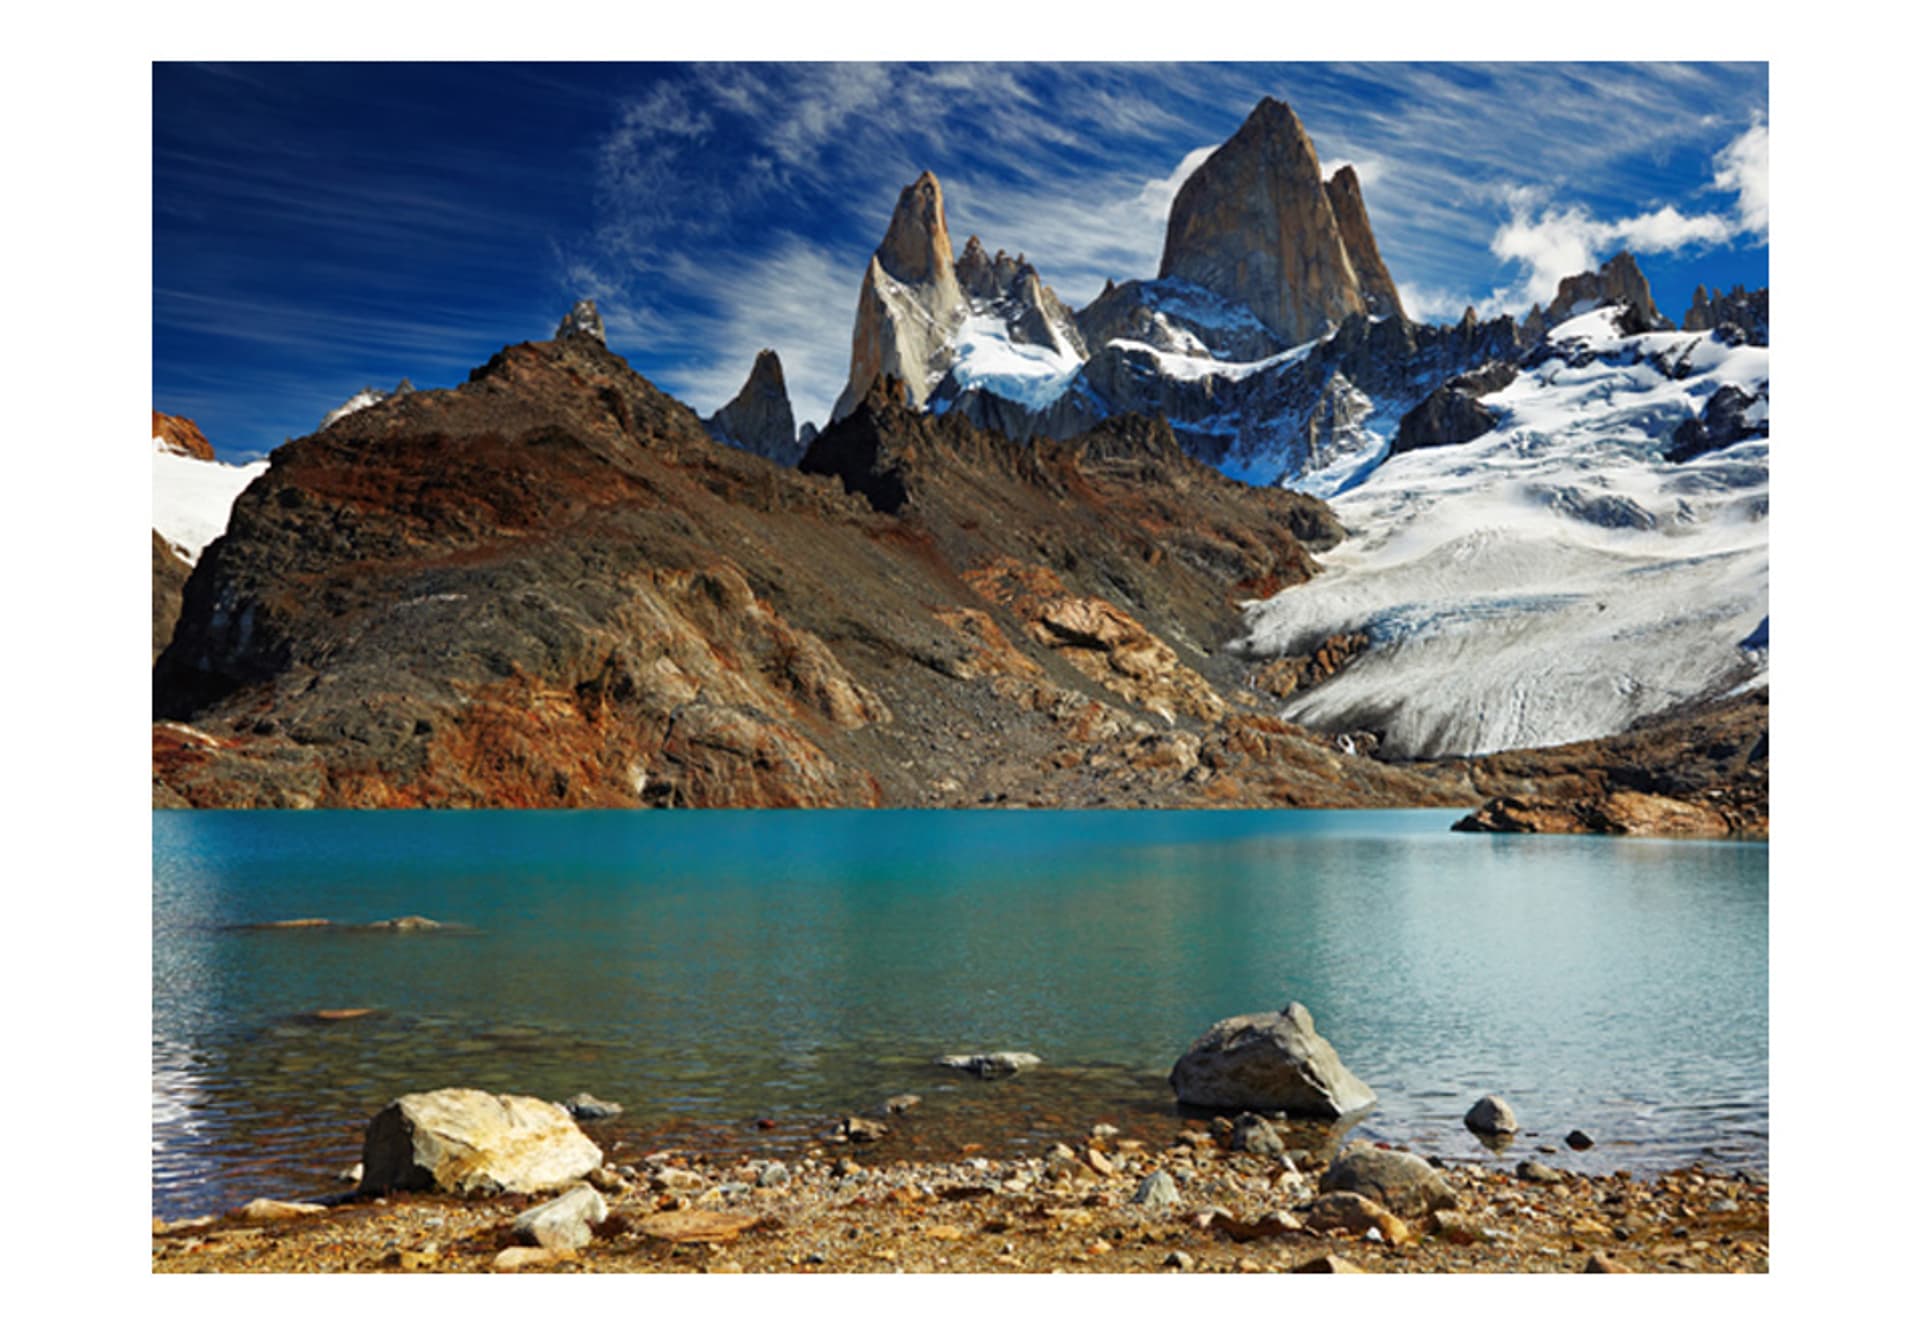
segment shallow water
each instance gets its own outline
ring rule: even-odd
[[[1380,1100],[1363,1133],[1453,1157],[1486,1156],[1460,1119],[1480,1092],[1499,1091],[1545,1144],[1578,1125],[1600,1143],[1570,1160],[1585,1170],[1651,1170],[1701,1159],[1763,1170],[1767,1161],[1767,850],[1765,845],[1451,835],[1452,812],[898,812],[156,812],[154,818],[154,1211],[166,1216],[333,1188],[372,1112],[400,1092],[457,1084],[561,1098],[583,1089],[628,1107],[610,1133],[641,1149],[683,1141],[791,1151],[830,1117],[909,1091],[926,1099],[908,1135],[925,1150],[1044,1145],[1101,1118],[1164,1135],[1175,1123],[1166,1070],[1211,1020],[1298,1000]],[[1048,1067],[1004,1084],[958,1080],[930,1063],[941,1052],[1011,1047],[1039,1052]],[[289,917],[363,923],[413,913],[465,929],[415,933],[239,929]],[[313,1011],[365,1007],[373,1015],[329,1023]]]

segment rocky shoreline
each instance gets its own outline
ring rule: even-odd
[[[1765,1272],[1769,1266],[1769,1193],[1766,1183],[1693,1168],[1647,1180],[1552,1169],[1526,1158],[1510,1169],[1463,1163],[1433,1170],[1439,1208],[1389,1208],[1354,1190],[1332,1190],[1314,1150],[1289,1151],[1286,1163],[1233,1143],[1214,1123],[1190,1120],[1169,1141],[1149,1142],[1108,1124],[1033,1158],[870,1163],[871,1147],[820,1145],[786,1161],[701,1153],[644,1153],[638,1144],[594,1171],[587,1187],[600,1204],[580,1246],[542,1245],[514,1221],[542,1201],[528,1194],[471,1198],[418,1192],[350,1199],[326,1208],[257,1201],[222,1217],[154,1222],[153,1272],[859,1272],[954,1273],[1059,1272]]]
[[[990,1157],[975,1143],[954,1154],[897,1152],[921,1110],[919,1096],[890,1098],[870,1116],[846,1116],[778,1158],[738,1147],[663,1148],[621,1122],[623,1108],[581,1092],[564,1105],[464,1088],[405,1095],[373,1117],[347,1192],[308,1202],[256,1199],[224,1215],[153,1222],[154,1272],[1135,1272],[1761,1272],[1769,1266],[1769,1190],[1764,1180],[1689,1167],[1641,1180],[1625,1170],[1596,1176],[1546,1165],[1556,1146],[1536,1141],[1533,1155],[1460,1163],[1345,1134],[1374,1100],[1299,1007],[1220,1021],[1194,1042],[1170,1078],[1183,1120],[1128,1111],[1062,1136],[1043,1151]],[[1513,1147],[1520,1122],[1502,1098],[1486,1096],[1465,1113],[1466,1125],[1497,1155]],[[951,1055],[941,1065],[983,1079],[1014,1079],[1041,1062],[1028,1052]],[[1242,1110],[1230,1119],[1185,1101],[1228,1091]],[[1573,1155],[1595,1144],[1577,1129],[1562,1141]]]

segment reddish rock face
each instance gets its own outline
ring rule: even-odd
[[[152,437],[164,441],[171,452],[212,462],[215,457],[213,449],[195,422],[188,418],[173,416],[154,409],[152,413]]]
[[[1350,165],[1344,165],[1326,183],[1326,191],[1338,224],[1341,238],[1370,314],[1381,317],[1405,315],[1397,291],[1373,234],[1356,170]]]

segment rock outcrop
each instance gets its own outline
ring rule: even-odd
[[[952,337],[971,309],[957,278],[940,183],[932,172],[923,172],[898,198],[886,234],[866,269],[857,305],[849,380],[832,413],[835,421],[852,411],[875,382],[889,376],[900,381],[911,405],[924,404],[952,357]]]
[[[1072,311],[1040,279],[1036,268],[1022,255],[1010,256],[1002,249],[989,258],[978,236],[970,236],[955,266],[956,276],[973,312],[995,316],[1004,322],[1012,341],[1045,348],[1062,355],[1084,359],[1088,352]]]
[[[1517,376],[1517,370],[1511,363],[1495,362],[1468,374],[1453,377],[1431,393],[1402,418],[1389,450],[1394,455],[1417,449],[1466,443],[1496,428],[1500,416],[1479,401],[1482,397],[1510,386]]]
[[[555,339],[564,339],[572,337],[586,337],[605,345],[606,340],[605,327],[594,300],[590,298],[580,298],[562,319],[556,328]]]
[[[707,420],[708,429],[716,438],[787,466],[796,463],[804,447],[796,442],[794,419],[780,360],[775,351],[763,348],[757,355],[748,378],[739,393]]]
[[[1369,313],[1379,317],[1405,315],[1397,290],[1376,242],[1362,195],[1357,170],[1350,164],[1341,167],[1326,183],[1326,190],[1334,211],[1340,234]]]
[[[1170,1080],[1179,1102],[1196,1107],[1242,1111],[1276,1111],[1300,1118],[1340,1119],[1360,1111],[1376,1102],[1371,1089],[1345,1067],[1331,1045],[1315,1031],[1312,1017],[1304,1005],[1293,1001],[1281,1011],[1239,1016],[1219,1021],[1194,1041],[1173,1069]]]
[[[323,417],[317,429],[324,430],[346,417],[376,405],[414,392],[411,380],[403,378],[391,391],[379,389],[371,385],[365,386],[329,412]]]
[[[1649,283],[1630,253],[1622,251],[1604,263],[1600,270],[1567,277],[1560,281],[1554,298],[1542,315],[1547,329],[1577,315],[1602,306],[1622,307],[1621,334],[1633,334],[1672,329],[1672,324],[1655,306]]]
[[[1286,345],[1311,340],[1368,307],[1311,141],[1290,106],[1265,97],[1235,134],[1184,182],[1173,203],[1158,277],[1180,277],[1249,307]],[[1364,225],[1363,209],[1355,225]]]
[[[1704,286],[1697,286],[1683,322],[1683,329],[1697,332],[1738,330],[1741,341],[1757,346],[1768,346],[1770,334],[1769,309],[1769,289],[1762,287],[1750,293],[1742,285],[1723,296],[1718,288],[1709,290]],[[1736,341],[1723,332],[1728,341]]]
[[[170,415],[154,409],[152,413],[152,437],[166,452],[210,462],[215,460],[214,450],[193,419]]]
[[[1712,704],[1649,718],[1618,736],[1546,749],[1508,751],[1467,762],[1462,776],[1493,798],[1453,827],[1469,832],[1603,834],[1664,837],[1767,838],[1769,830],[1769,690],[1760,687]],[[1754,651],[1765,652],[1763,632]]]
[[[192,568],[157,530],[152,531],[152,661],[156,662],[172,636],[180,612],[184,588]]]
[[[532,1193],[570,1185],[601,1165],[603,1152],[582,1134],[564,1108],[532,1097],[494,1094],[473,1089],[453,1088],[404,1095],[375,1115],[365,1132],[361,1192],[375,1195],[392,1190],[437,1191],[459,1194]]]
[[[1745,440],[1768,435],[1770,427],[1769,398],[1766,385],[1760,385],[1760,392],[1750,394],[1737,385],[1727,384],[1714,391],[1700,416],[1683,421],[1676,429],[1665,457],[1670,462],[1685,462],[1704,454],[1724,449]]]

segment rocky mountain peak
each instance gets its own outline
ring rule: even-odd
[[[1183,278],[1228,299],[1242,302],[1286,344],[1311,340],[1352,313],[1368,311],[1368,303],[1347,248],[1312,142],[1290,106],[1266,97],[1229,140],[1216,151],[1183,183],[1171,209],[1159,276]],[[1358,211],[1356,224],[1364,226],[1364,210]]]
[[[778,353],[764,348],[757,354],[749,377],[737,395],[707,420],[708,430],[718,439],[786,465],[796,462],[800,453],[795,434],[795,422]]]
[[[193,420],[164,413],[154,408],[152,412],[152,437],[165,452],[207,461],[214,461],[215,455],[210,443]]]
[[[557,327],[554,337],[560,339],[578,336],[590,337],[604,345],[606,341],[604,325],[594,300],[590,298],[580,298]]]
[[[1405,315],[1398,293],[1372,232],[1356,169],[1349,163],[1341,167],[1326,183],[1326,191],[1339,227],[1341,238],[1370,314],[1377,316]]]
[[[912,285],[931,284],[942,287],[954,283],[954,258],[947,226],[942,189],[932,171],[923,171],[898,197],[887,232],[875,254],[882,268],[898,281]]]
[[[1621,251],[1603,264],[1599,271],[1570,276],[1561,280],[1554,299],[1544,313],[1545,324],[1549,328],[1586,311],[1606,304],[1624,307],[1629,325],[1622,332],[1643,332],[1672,329],[1672,324],[1655,306],[1648,281],[1629,252]]]

